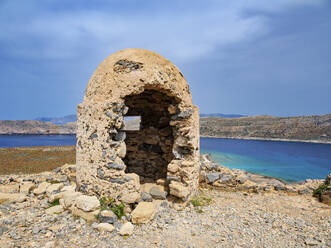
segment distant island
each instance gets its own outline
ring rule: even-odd
[[[200,114],[200,117],[215,117],[230,118],[234,118],[247,117],[247,115],[235,114],[225,114],[219,113],[203,114],[204,113]]]
[[[67,115],[63,117],[41,117],[34,119],[37,120],[45,122],[50,122],[57,125],[62,125],[66,124],[70,122],[76,122],[77,120],[77,116],[74,114],[70,115]]]
[[[331,143],[331,114],[293,117],[256,116],[250,117],[242,116],[235,118],[238,115],[212,114],[201,114],[200,123],[200,135],[203,137],[215,137],[226,138],[249,139],[302,141],[311,142]],[[17,134],[36,134],[40,135],[61,134],[75,134],[76,130],[76,122],[71,120],[76,120],[75,114],[58,118],[38,118],[39,120],[14,121],[0,120],[0,135]],[[137,125],[137,120],[129,120],[126,124],[128,127]],[[219,117],[223,115],[228,117]]]
[[[325,115],[314,115],[310,116],[288,117],[260,116],[235,118],[204,117],[200,118],[200,132],[201,136],[210,137],[233,138],[244,139],[281,140],[314,142],[331,143],[331,114]]]

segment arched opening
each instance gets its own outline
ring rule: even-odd
[[[174,158],[172,150],[173,149],[174,139],[173,130],[169,123],[171,119],[171,115],[168,110],[169,106],[176,106],[178,103],[175,98],[169,96],[165,93],[150,89],[145,89],[142,93],[125,97],[125,104],[129,109],[126,116],[140,116],[140,125],[139,130],[127,130],[125,144],[126,142],[127,152],[125,158],[123,159],[126,166],[126,173],[135,173],[139,175],[141,183],[155,182],[159,179],[166,179],[167,173],[167,166]]]

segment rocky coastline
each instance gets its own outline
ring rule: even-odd
[[[299,184],[287,184],[276,179],[264,177],[239,170],[233,170],[214,163],[208,154],[202,154],[201,159],[200,189],[196,197],[180,210],[174,208],[171,199],[167,199],[167,192],[161,183],[154,185],[141,185],[141,195],[133,211],[129,212],[118,203],[109,208],[111,199],[104,199],[82,194],[76,190],[76,166],[67,164],[52,171],[27,175],[10,175],[0,176],[0,247],[197,247],[331,247],[331,240],[329,230],[331,222],[331,207],[312,197],[314,189],[327,181],[321,180],[308,180]]]
[[[331,114],[327,114],[325,115],[299,116],[295,117],[256,116],[236,118],[204,117],[200,118],[200,135],[206,137],[236,138],[241,139],[266,140],[289,141],[304,142],[331,143]]]
[[[276,178],[261,175],[252,173],[239,169],[233,169],[223,166],[218,163],[213,162],[209,154],[201,154],[201,160],[200,183],[202,183],[228,191],[246,191],[255,193],[262,192],[266,193],[271,192],[285,192],[289,194],[299,194],[301,195],[305,194],[312,195],[315,189],[326,181],[323,179],[307,179],[301,182],[293,182],[289,183]]]
[[[227,139],[246,140],[265,141],[272,141],[289,142],[293,142],[308,143],[327,144],[331,144],[331,141],[319,140],[305,140],[293,139],[275,138],[269,138],[251,137],[236,137],[220,136],[202,135],[199,136],[202,138],[218,138]]]
[[[50,122],[46,122],[35,120],[10,121],[6,120],[0,120],[0,135],[71,135],[76,133],[76,123],[72,122],[62,125],[57,125]]]

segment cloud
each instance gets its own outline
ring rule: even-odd
[[[330,0],[279,0],[275,1],[257,0],[238,0],[234,1],[222,0],[191,1],[177,0],[159,1],[125,0],[42,0],[21,1],[17,0],[0,0],[0,71],[4,78],[1,82],[0,101],[6,108],[6,112],[1,114],[1,118],[31,118],[44,115],[62,115],[71,113],[81,99],[87,82],[96,67],[108,54],[127,47],[140,47],[155,51],[166,57],[180,67],[190,84],[195,103],[199,105],[202,112],[254,113],[285,114],[313,111],[325,112],[329,111],[330,73],[329,53],[330,35],[327,29],[330,25]],[[312,100],[307,104],[306,95],[297,91],[311,92]],[[288,107],[292,103],[292,110]]]
[[[96,54],[106,54],[128,47],[140,47],[154,50],[165,55],[169,58],[184,62],[212,53],[215,49],[231,43],[254,39],[260,35],[266,33],[269,29],[266,17],[260,13],[252,15],[244,15],[245,11],[257,10],[262,11],[278,11],[295,6],[320,4],[325,1],[308,0],[276,1],[230,1],[207,1],[201,6],[186,2],[186,8],[176,9],[176,2],[167,2],[165,6],[145,3],[136,11],[130,9],[126,11],[122,9],[118,10],[105,2],[99,1],[99,8],[92,8],[83,1],[82,7],[77,8],[68,1],[68,8],[61,8],[52,1],[39,2],[32,1],[27,4],[21,1],[15,1],[11,0],[4,3],[1,8],[0,26],[1,30],[0,39],[2,45],[1,56],[30,59],[65,59],[81,57],[87,51]],[[172,10],[167,5],[174,5]],[[118,4],[118,1],[112,1],[113,4]],[[134,4],[138,1],[128,1]]]
[[[284,11],[295,7],[310,6],[317,6],[325,4],[328,0],[279,0],[275,1],[253,0],[240,0],[236,1],[214,0],[205,1],[202,5],[200,1],[169,1],[162,3],[155,1],[137,1],[133,0],[119,1],[109,1],[97,0],[94,5],[87,1],[82,0],[78,6],[76,1],[68,0],[64,2],[49,0],[42,1],[32,0],[28,2],[13,0],[3,0],[0,9],[0,57],[10,59],[37,60],[60,60],[77,59],[87,56],[97,59],[118,50],[130,47],[138,47],[153,50],[178,63],[183,63],[212,55],[217,50],[222,56],[222,48],[225,53],[228,45],[256,40],[271,32],[273,27],[268,14]]]

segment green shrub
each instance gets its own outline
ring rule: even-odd
[[[56,199],[54,202],[50,203],[48,208],[55,206],[60,205],[59,199]]]
[[[111,210],[119,219],[123,216],[125,216],[124,211],[124,203],[116,204],[114,199],[111,197],[102,197],[100,200],[101,210]]]
[[[51,184],[54,184],[61,183],[57,180],[46,180],[47,182]]]
[[[198,196],[194,197],[191,201],[191,203],[195,208],[195,209],[198,213],[202,213],[203,212],[201,208],[201,207],[210,205],[212,201],[212,198],[203,196]]]
[[[313,191],[313,196],[319,198],[317,199],[321,200],[321,196],[323,192],[325,192],[329,185],[330,187],[330,184],[321,184],[320,186]]]

